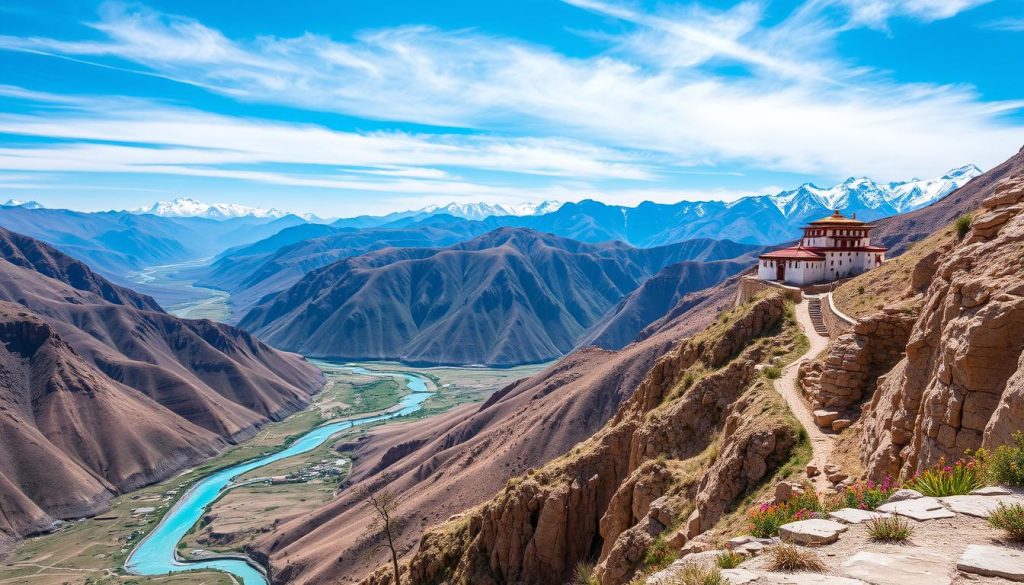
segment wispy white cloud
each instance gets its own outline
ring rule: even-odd
[[[54,145],[46,148],[57,159],[99,165],[115,154],[136,168],[178,165],[243,176],[234,166],[267,163],[334,166],[366,183],[403,179],[417,184],[458,182],[457,169],[501,171],[582,181],[660,179],[671,166],[745,168],[834,175],[867,174],[883,179],[933,174],[968,161],[990,166],[1018,148],[1023,128],[1005,114],[1022,107],[1021,102],[986,102],[968,85],[901,84],[841,58],[833,50],[833,40],[850,26],[882,27],[890,18],[907,17],[927,21],[950,17],[981,3],[977,0],[809,0],[776,25],[765,24],[762,4],[744,1],[725,11],[690,5],[647,11],[609,0],[567,0],[570,4],[628,23],[627,31],[605,36],[608,51],[588,58],[570,57],[545,47],[474,31],[446,31],[413,25],[365,32],[345,43],[312,33],[290,38],[233,39],[195,20],[117,4],[106,4],[93,26],[104,38],[84,41],[34,37],[0,36],[0,49],[45,52],[144,68],[154,74],[193,83],[236,98],[377,119],[484,130],[476,134],[343,133],[324,128],[235,119],[162,106],[85,111],[58,119],[3,116],[0,131],[86,142],[132,142],[143,135],[154,144],[140,146]],[[12,167],[32,156],[20,148],[4,160]],[[743,66],[745,75],[719,74],[721,64]],[[279,173],[256,175],[245,169],[247,180],[278,180]],[[493,132],[534,138],[495,138]]]
[[[61,140],[61,144],[21,146],[5,149],[8,170],[20,159],[26,167],[46,153],[53,165],[59,159],[80,165],[79,171],[114,160],[123,165],[187,164],[192,165],[253,165],[269,163],[331,168],[335,172],[424,179],[444,179],[450,175],[436,166],[535,175],[605,179],[652,180],[657,173],[639,154],[560,139],[524,138],[447,134],[413,134],[402,132],[347,133],[317,126],[225,116],[136,99],[109,96],[102,98],[77,97],[72,99],[0,85],[0,96],[19,97],[62,106],[59,111],[48,110],[39,114],[0,114],[0,133],[45,139]]]
[[[890,19],[898,17],[907,17],[929,22],[951,18],[963,12],[988,3],[993,0],[836,0],[849,10],[851,15],[851,24],[857,26],[868,26],[876,28],[885,28]]]
[[[1024,32],[1024,18],[1005,18],[994,20],[985,24],[985,27],[994,30],[1012,32]]]

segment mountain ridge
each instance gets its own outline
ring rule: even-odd
[[[500,228],[469,240],[441,248],[387,248],[344,259],[309,273],[291,287],[264,300],[241,320],[239,325],[279,347],[317,357],[344,359],[397,359],[406,363],[511,365],[545,361],[568,353],[597,321],[619,301],[668,264],[695,258],[705,260],[746,259],[721,267],[723,277],[739,271],[753,262],[751,254],[760,248],[729,242],[697,240],[641,250],[619,241],[591,244],[522,228]],[[701,278],[689,286],[708,283]]]

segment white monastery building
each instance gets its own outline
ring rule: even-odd
[[[833,215],[813,222],[802,228],[805,234],[798,245],[770,252],[759,257],[758,278],[762,280],[777,281],[799,286],[832,281],[860,274],[881,265],[885,260],[885,248],[870,245],[870,226],[855,218],[846,218],[837,209]]]

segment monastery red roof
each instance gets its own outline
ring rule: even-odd
[[[795,246],[778,250],[761,255],[760,258],[765,259],[779,258],[782,259],[797,259],[814,261],[819,260],[825,260],[824,256],[812,250],[814,249],[799,246]]]
[[[778,250],[761,255],[759,258],[764,259],[783,259],[804,260],[813,261],[826,259],[824,253],[829,252],[885,252],[886,248],[870,245],[868,246],[843,248],[841,247],[833,247],[829,248],[821,247],[814,247],[794,246]]]

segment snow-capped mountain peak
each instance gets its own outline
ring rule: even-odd
[[[446,214],[470,220],[482,220],[492,216],[526,216],[541,215],[555,211],[562,206],[562,202],[546,200],[547,201],[510,204],[468,203],[451,203],[444,205],[432,204],[420,209],[417,213],[429,215],[438,214]]]
[[[973,164],[953,169],[940,178],[889,183],[882,186],[868,177],[851,177],[831,188],[820,188],[811,183],[805,183],[796,189],[766,196],[786,217],[800,216],[812,210],[821,208],[826,210],[839,209],[847,213],[866,212],[872,216],[883,214],[903,213],[928,205],[963,185],[983,172]]]
[[[20,207],[26,209],[42,209],[45,207],[36,201],[28,201],[13,199],[9,199],[0,205],[3,207]]]
[[[945,174],[943,178],[953,180],[965,178],[969,180],[983,173],[982,170],[973,164],[969,164],[952,170]],[[919,179],[915,179],[916,182]]]
[[[165,201],[157,202],[150,206],[132,210],[132,213],[156,215],[166,217],[200,217],[219,220],[242,217],[269,218],[279,218],[288,214],[273,208],[268,209],[258,208],[235,204],[218,203],[210,204],[201,202],[191,198],[178,198],[171,201]]]

